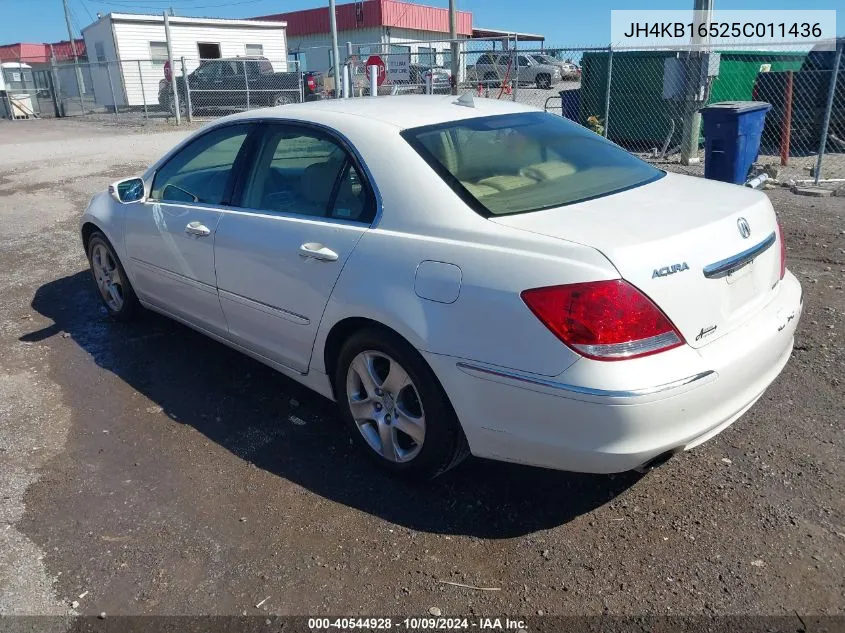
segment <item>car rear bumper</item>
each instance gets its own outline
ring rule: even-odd
[[[620,472],[639,467],[666,453],[690,449],[720,433],[750,408],[786,365],[793,347],[793,335],[802,311],[802,287],[788,271],[769,304],[741,327],[696,351],[687,346],[645,358],[611,363],[581,359],[559,376],[550,378],[440,355],[424,354],[442,382],[459,417],[474,455],[555,469],[601,473]]]

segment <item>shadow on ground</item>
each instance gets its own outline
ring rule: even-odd
[[[341,426],[333,404],[269,368],[164,317],[149,313],[132,324],[115,323],[104,314],[87,270],[46,283],[37,290],[31,306],[54,324],[21,337],[24,342],[38,342],[65,332],[92,357],[96,365],[111,372],[162,408],[170,424],[187,424],[235,454],[262,469],[289,480],[321,496],[414,530],[448,534],[464,534],[487,538],[508,538],[558,526],[607,502],[638,481],[639,475],[594,476],[551,471],[472,459],[429,484],[417,486],[389,479],[359,454]],[[136,413],[126,413],[128,419],[111,421],[125,426],[124,432],[147,433],[150,426],[137,424]],[[61,367],[54,367],[55,379],[62,385]],[[97,369],[91,365],[92,385],[96,384]],[[67,396],[82,399],[92,397],[92,393]]]

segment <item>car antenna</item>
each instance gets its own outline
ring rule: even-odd
[[[473,108],[476,108],[475,103],[471,92],[466,92],[453,102],[456,105]]]

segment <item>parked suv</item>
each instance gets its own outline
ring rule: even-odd
[[[554,65],[539,63],[530,56],[525,54],[516,55],[517,71],[510,67],[515,59],[511,54],[500,54],[486,53],[481,55],[475,65],[468,70],[469,77],[486,85],[499,85],[504,81],[515,81],[520,85],[526,85],[535,84],[538,88],[549,89],[553,84],[561,81],[562,75],[560,68]]]
[[[580,70],[574,63],[567,61],[560,60],[550,55],[534,53],[530,55],[530,58],[537,63],[558,67],[561,71],[562,78],[566,80],[572,80],[580,78]]]
[[[249,108],[289,104],[300,101],[300,80],[302,83],[302,93],[306,101],[322,98],[322,75],[310,72],[275,72],[269,59],[255,56],[205,60],[187,76],[187,85],[190,89],[192,110],[240,110]],[[159,83],[159,104],[175,115],[175,109],[170,82],[163,78]],[[176,77],[179,94],[180,109],[184,112],[187,108],[185,77]]]

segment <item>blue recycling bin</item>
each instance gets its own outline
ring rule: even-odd
[[[566,89],[559,92],[561,98],[562,112],[563,117],[564,117],[577,122],[579,115],[581,96],[581,92],[580,88],[576,88],[572,89]]]
[[[705,142],[705,178],[742,185],[746,182],[751,166],[757,159],[759,153],[761,137],[765,122],[766,114],[771,108],[770,103],[750,101],[730,101],[712,104],[701,109]]]

